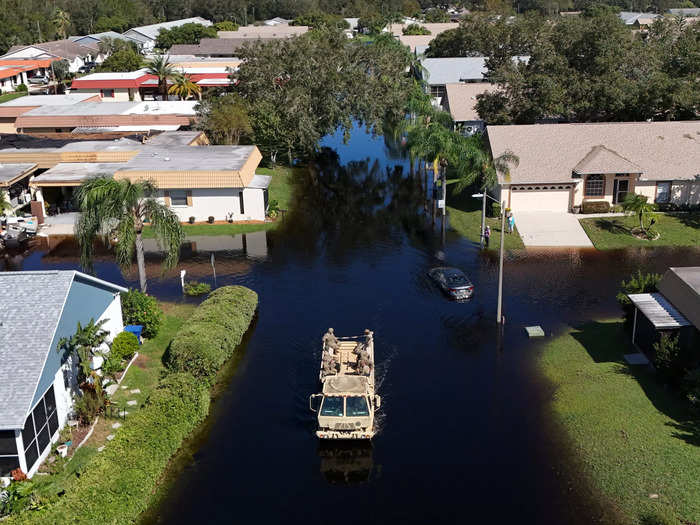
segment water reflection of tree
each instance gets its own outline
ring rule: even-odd
[[[403,234],[407,232],[411,234],[425,228],[419,213],[423,199],[418,182],[404,173],[402,166],[387,167],[383,169],[377,161],[363,160],[340,165],[338,154],[329,148],[323,148],[310,166],[305,180],[300,181],[295,197],[296,207],[286,219],[282,229],[285,236],[303,245],[310,255],[317,252],[321,245],[336,255],[358,249],[369,249],[377,245],[402,242]]]

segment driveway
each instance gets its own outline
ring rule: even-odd
[[[526,247],[594,247],[580,224],[577,215],[562,212],[544,211],[521,211],[514,212],[516,227]]]

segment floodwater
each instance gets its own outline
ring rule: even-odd
[[[620,281],[639,268],[661,272],[669,266],[700,265],[700,249],[640,249],[612,252],[589,250],[522,251],[508,254],[505,264],[504,311],[507,323],[500,343],[495,321],[498,262],[496,254],[479,252],[478,246],[449,232],[444,246],[422,213],[424,203],[419,185],[408,176],[406,162],[379,139],[356,132],[348,145],[331,136],[316,168],[297,186],[297,206],[278,231],[241,237],[202,238],[184,250],[182,265],[159,279],[158,257],[149,257],[150,292],[163,299],[181,300],[179,270],[186,269],[188,278],[249,286],[260,294],[259,316],[232,379],[214,405],[208,426],[192,459],[176,477],[153,522],[172,524],[207,523],[329,523],[340,524],[375,523],[591,523],[600,513],[573,473],[564,474],[572,459],[545,411],[551,391],[534,370],[535,355],[546,339],[528,340],[523,326],[541,325],[548,337],[585,321],[620,315],[614,298]],[[365,328],[373,329],[382,403],[379,432],[371,447],[318,446],[307,396],[316,392],[321,336],[331,325],[339,335],[357,335]],[[473,299],[463,304],[446,300],[425,277],[431,267],[444,264],[461,267],[477,286]],[[5,260],[6,269],[78,268],[77,251],[68,241]],[[97,258],[97,276],[135,286],[136,274],[122,276],[106,252]]]

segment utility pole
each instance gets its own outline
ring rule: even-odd
[[[442,212],[441,231],[441,235],[442,243],[445,244],[446,228],[446,167],[447,166],[443,165],[441,167],[441,174],[442,196]]]
[[[486,190],[484,187],[482,197],[482,207],[481,228],[480,241],[481,249],[484,250],[485,240],[485,224],[486,202]]]
[[[500,246],[499,267],[498,290],[497,318],[497,322],[501,328],[503,324],[502,307],[503,272],[504,254],[505,224],[506,204],[504,200],[501,206],[501,233]]]

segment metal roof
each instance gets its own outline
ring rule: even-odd
[[[249,188],[262,189],[267,189],[271,183],[272,177],[270,176],[255,174],[248,186]]]
[[[429,85],[443,85],[454,82],[477,81],[484,81],[484,76],[487,72],[486,61],[487,57],[450,57],[446,58],[426,58],[421,61],[423,66],[427,72],[427,76],[426,80]],[[529,56],[515,56],[512,61],[529,62]]]
[[[642,294],[629,294],[628,297],[637,308],[653,325],[656,329],[665,329],[678,328],[692,324],[660,293],[644,293]]]
[[[201,24],[199,25],[209,26],[213,25],[212,22],[201,17],[192,17],[173,21],[136,27],[131,28],[123,34],[127,37],[131,37],[127,33],[134,31],[146,37],[151,40],[156,40],[159,33],[163,29],[167,30],[190,23]]]
[[[123,166],[123,163],[60,163],[32,179],[35,186],[54,185],[78,185],[87,179],[96,177],[102,175],[107,175],[112,176],[113,173]]]
[[[95,93],[73,93],[61,95],[33,95],[16,98],[0,104],[3,107],[18,107],[72,105],[78,103],[95,96]]]
[[[23,429],[26,416],[31,407],[31,403],[53,340],[54,334],[60,320],[66,299],[76,275],[112,288],[116,291],[127,291],[123,288],[75,271],[40,271],[0,272],[0,286],[4,292],[0,296],[0,429]]]
[[[323,393],[329,395],[340,393],[352,393],[361,394],[367,392],[367,378],[363,376],[338,375],[326,379],[323,384]]]

